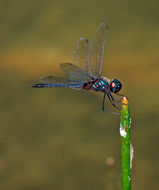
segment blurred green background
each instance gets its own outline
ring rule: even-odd
[[[102,94],[93,92],[77,91],[70,89],[32,89],[32,84],[38,81],[40,76],[51,75],[64,76],[58,67],[59,63],[71,61],[73,48],[78,38],[84,36],[90,40],[100,23],[104,22],[109,25],[109,29],[104,60],[103,75],[112,78],[117,78],[123,82],[123,88],[121,92],[129,98],[132,121],[132,141],[135,151],[132,174],[132,189],[140,190],[159,189],[159,183],[159,104],[158,97],[159,89],[158,85],[159,79],[159,2],[155,0],[150,1],[146,0],[100,0],[96,1],[86,0],[73,1],[47,0],[22,0],[0,0],[0,90],[0,189],[5,190],[49,190],[53,189],[60,190],[89,190],[106,189],[113,190],[120,189],[120,155],[119,116],[103,113],[101,109],[102,101]],[[109,103],[106,109],[111,109]],[[110,159],[113,163],[109,164]]]

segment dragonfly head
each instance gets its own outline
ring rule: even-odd
[[[115,93],[119,92],[122,87],[122,85],[120,81],[116,79],[113,79],[110,84],[110,91],[114,93]]]

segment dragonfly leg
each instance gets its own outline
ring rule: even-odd
[[[113,95],[109,92],[108,93],[113,101],[113,103],[115,99]]]
[[[108,92],[107,95],[111,103],[116,109],[120,110],[121,109],[117,107],[116,104],[115,104],[110,92]]]
[[[106,112],[110,114],[119,115],[120,115],[120,112],[113,112],[106,110],[103,111]]]
[[[124,97],[124,95],[116,93],[115,94],[119,96]]]
[[[110,92],[109,94],[111,98],[112,98],[113,102],[117,102],[121,103],[122,99],[122,97],[119,97],[115,98]]]
[[[105,92],[104,94],[102,106],[102,110],[104,111],[104,107],[106,94]]]
[[[103,99],[102,110],[105,112],[112,114],[120,115],[120,112],[112,112],[104,109],[105,99],[106,96],[108,92],[105,92],[104,95]]]

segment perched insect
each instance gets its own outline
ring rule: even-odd
[[[67,87],[75,89],[80,89],[97,91],[105,93],[104,94],[102,108],[103,112],[104,110],[104,106],[106,94],[111,103],[115,108],[119,109],[117,106],[117,102],[120,102],[120,100],[112,95],[112,93],[114,93],[120,96],[123,96],[119,94],[118,93],[122,86],[121,82],[119,80],[115,79],[111,81],[105,77],[102,77],[101,75],[103,63],[104,51],[105,44],[108,31],[108,25],[104,23],[101,23],[93,37],[92,41],[88,44],[88,40],[85,38],[80,38],[77,42],[73,51],[72,63],[64,63],[60,64],[60,69],[64,72],[70,75],[69,79],[61,78],[62,77],[49,76],[41,77],[40,80],[44,83],[34,84],[33,85],[34,88],[57,87]]]

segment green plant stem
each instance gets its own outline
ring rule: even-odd
[[[120,126],[121,144],[121,179],[122,177],[121,184],[121,189],[124,190],[130,190],[131,188],[131,172],[130,149],[130,120],[129,107],[128,102],[126,98],[127,97],[123,97],[121,111],[121,121]]]

